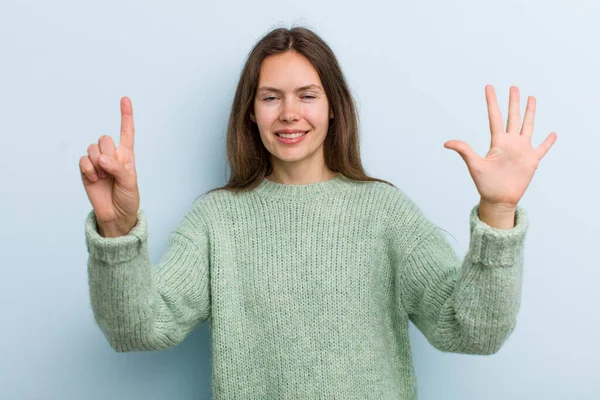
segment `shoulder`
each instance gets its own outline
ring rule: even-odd
[[[400,188],[388,184],[384,182],[376,181],[371,181],[367,182],[359,182],[361,188],[359,191],[362,196],[368,197],[379,206],[385,209],[388,214],[396,215],[406,213],[414,212],[418,210],[418,206],[408,194],[407,192]]]
[[[195,241],[203,240],[210,236],[211,231],[217,226],[219,222],[226,219],[218,216],[222,215],[223,205],[228,203],[222,201],[222,197],[228,194],[217,191],[218,192],[206,192],[196,197],[188,207],[175,231]]]
[[[251,191],[235,193],[232,191],[224,189],[220,189],[206,192],[204,192],[194,199],[191,206],[190,212],[203,220],[208,226],[219,226],[230,223],[235,219],[247,216],[252,202],[256,200],[254,195]]]
[[[221,209],[233,199],[234,194],[226,190],[217,190],[215,191],[203,193],[194,199],[191,206],[190,213],[194,213],[207,220],[209,216],[213,215]]]
[[[397,243],[402,243],[408,246],[416,240],[417,241],[437,230],[437,226],[427,217],[423,210],[409,194],[404,190],[395,186],[391,186],[382,182],[370,182],[370,187],[367,191],[372,198],[372,201],[380,207],[386,221],[385,228],[387,238]]]

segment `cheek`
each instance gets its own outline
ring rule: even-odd
[[[267,113],[263,111],[257,111],[255,117],[260,136],[263,142],[268,142],[275,141],[271,132],[274,128],[275,120],[276,122],[276,117],[273,117],[272,113]]]
[[[256,122],[259,127],[264,129],[272,126],[274,122],[278,119],[278,114],[277,110],[273,107],[272,109],[267,109],[263,108],[261,109],[257,109],[255,116]]]
[[[316,129],[320,131],[327,131],[329,120],[328,116],[328,112],[325,108],[325,110],[317,109],[319,110],[307,110],[307,113],[305,115],[306,120]]]

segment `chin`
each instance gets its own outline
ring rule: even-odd
[[[288,156],[276,154],[274,156],[282,162],[290,162],[288,163],[294,162],[298,162],[308,158],[306,155],[298,156]]]

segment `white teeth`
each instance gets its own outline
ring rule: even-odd
[[[276,133],[276,135],[277,135],[284,138],[296,138],[301,136],[305,134],[305,132],[299,132],[297,133],[290,134],[280,133]]]

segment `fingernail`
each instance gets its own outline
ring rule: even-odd
[[[91,181],[96,181],[98,180],[98,176],[97,174],[93,174],[91,179],[93,180]]]
[[[108,157],[105,155],[100,155],[99,160],[100,163],[107,165],[108,163]]]

